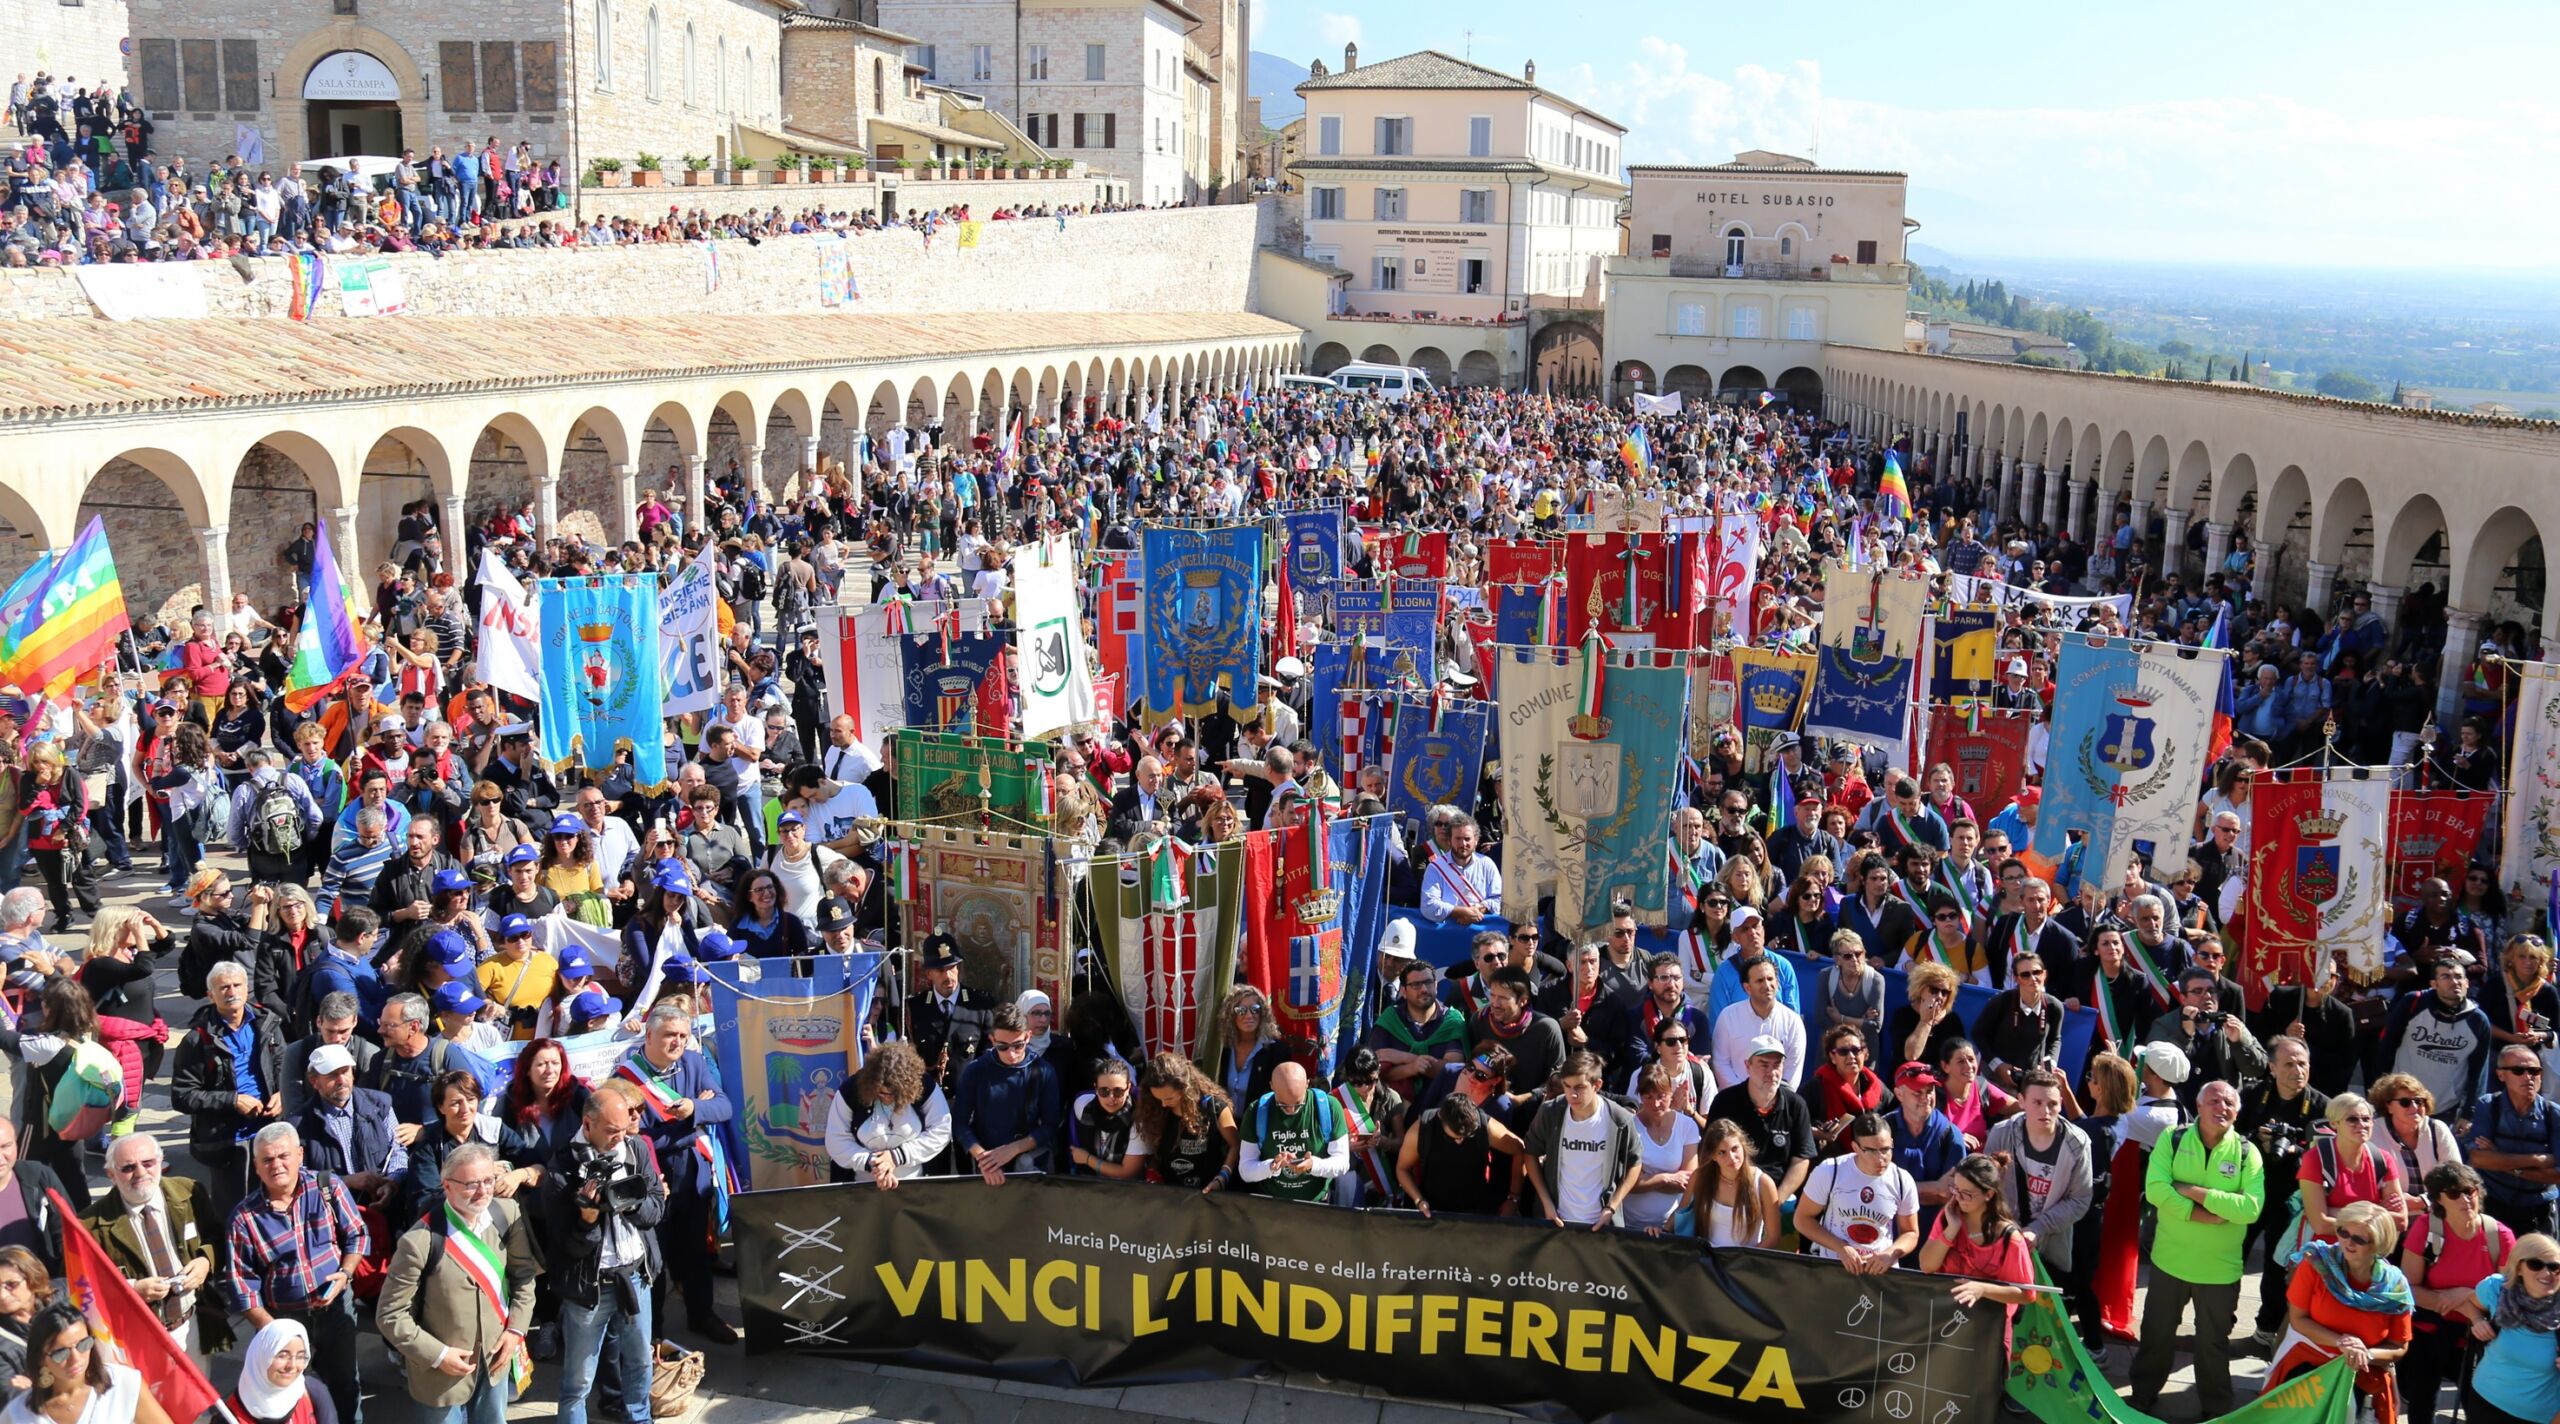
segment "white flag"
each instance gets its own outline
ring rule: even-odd
[[[1026,741],[1099,720],[1099,710],[1079,618],[1071,542],[1061,536],[1015,550],[1011,567],[1015,599],[1015,657],[1021,699],[1019,734]]]
[[[536,647],[536,615],[523,584],[493,553],[484,549],[479,570],[482,598],[478,622],[477,674],[480,680],[498,689],[532,701],[540,701]]]
[[[664,692],[663,713],[668,716],[707,711],[718,703],[723,677],[722,645],[719,634],[716,577],[709,545],[662,589],[660,599],[660,643]]]
[[[1636,414],[1676,414],[1682,411],[1685,405],[1684,392],[1675,391],[1653,396],[1638,391],[1631,396]]]

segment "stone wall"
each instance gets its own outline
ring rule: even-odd
[[[1063,228],[1047,218],[985,223],[977,249],[964,251],[948,226],[928,245],[913,228],[858,234],[849,239],[862,312],[885,314],[1026,311],[1229,312],[1248,310],[1254,263],[1254,208],[1227,206],[1072,217]],[[692,245],[395,256],[385,259],[405,276],[410,313],[421,316],[636,315],[803,313],[818,311],[816,237],[792,236],[761,242],[719,242],[719,285],[711,291],[703,251]],[[285,319],[289,297],[285,261],[197,264],[214,317]],[[46,270],[0,272],[0,320],[93,319],[93,312],[70,274]],[[342,320],[335,297],[323,296],[315,321]]]
[[[88,0],[73,6],[50,0],[31,0],[11,7],[5,41],[0,41],[0,83],[44,71],[58,79],[75,79],[88,88],[103,79],[120,85],[125,65],[118,46],[129,33],[128,0]]]
[[[673,207],[689,213],[697,209],[714,214],[782,208],[786,213],[821,208],[828,212],[880,212],[882,192],[879,182],[868,174],[860,181],[772,183],[769,178],[747,186],[713,181],[686,187],[682,172],[668,171],[659,187],[629,187],[630,174],[624,174],[625,186],[581,188],[575,201],[580,216],[656,219]],[[1125,181],[1106,174],[1030,179],[920,179],[906,172],[895,189],[895,213],[906,214],[965,205],[981,215],[1009,205],[1078,206],[1114,201],[1129,188]]]

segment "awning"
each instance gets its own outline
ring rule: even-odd
[[[790,153],[842,156],[865,156],[865,150],[787,127],[779,130],[739,122],[734,125],[734,140],[737,152],[758,160],[768,160]]]
[[[897,134],[910,135],[925,142],[970,149],[1001,149],[1006,146],[1002,142],[940,125],[919,121],[898,120],[874,115],[869,120],[869,127],[876,134],[884,130]],[[880,140],[874,137],[875,146]]]

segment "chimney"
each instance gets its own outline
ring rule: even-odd
[[[1324,77],[1329,73],[1325,62],[1319,57],[1311,62],[1309,74],[1311,79]]]
[[[1534,59],[1524,61],[1523,76],[1525,82],[1534,83],[1536,78],[1536,67]]]
[[[1345,46],[1343,64],[1344,72],[1355,70],[1358,66],[1358,48],[1356,42],[1347,42]]]

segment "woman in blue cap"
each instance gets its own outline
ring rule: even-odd
[[[474,976],[482,993],[495,1004],[512,1040],[527,1043],[535,1037],[536,1022],[543,1006],[551,998],[559,966],[551,954],[535,947],[533,922],[522,913],[510,913],[498,919],[494,954],[479,965]]]

